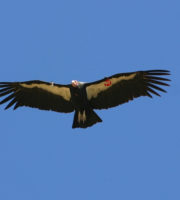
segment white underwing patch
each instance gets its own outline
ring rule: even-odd
[[[108,87],[105,83],[105,81],[103,81],[99,83],[90,85],[91,86],[86,87],[87,96],[88,100],[93,99],[91,98],[96,98],[100,92],[104,91],[108,89],[119,82],[123,81],[124,80],[128,80],[126,81],[133,79],[136,75],[136,73],[132,74],[131,74],[127,76],[122,76],[116,77],[109,79],[108,79],[111,83],[110,87],[109,85]]]
[[[70,91],[69,88],[65,87],[62,87],[54,86],[54,83],[53,83],[50,85],[45,84],[41,83],[39,84],[35,83],[29,84],[24,83],[20,84],[22,87],[31,89],[34,88],[38,88],[46,91],[52,94],[54,94],[60,96],[66,100],[69,101],[71,97]]]

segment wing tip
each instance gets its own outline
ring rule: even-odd
[[[170,73],[170,70],[158,69],[154,70],[146,70],[146,72],[161,72]]]
[[[146,90],[150,92],[149,93],[153,94],[160,97],[162,96],[156,91],[160,91],[166,93],[168,92],[160,87],[161,86],[169,86],[171,85],[167,83],[167,81],[171,81],[172,80],[163,77],[163,76],[170,75],[170,70],[166,70],[159,69],[155,70],[149,70],[145,71],[144,76],[144,77],[146,84],[146,88],[147,86]]]
[[[164,75],[171,75],[171,72],[168,70],[149,70],[145,71],[145,74],[152,75],[161,75],[159,76]]]

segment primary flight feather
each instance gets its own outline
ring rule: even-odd
[[[34,108],[38,108],[42,110],[52,110],[52,111],[68,113],[75,111],[73,124],[71,128],[86,128],[93,125],[98,122],[102,122],[101,118],[92,110],[95,109],[106,109],[117,106],[141,96],[147,96],[152,98],[152,94],[159,96],[161,95],[157,91],[167,92],[159,86],[169,86],[166,82],[171,80],[163,77],[170,74],[168,70],[150,70],[146,71],[138,71],[130,73],[124,73],[116,74],[112,76],[94,82],[88,83],[80,82],[73,80],[71,84],[63,85],[40,81],[34,80],[35,81],[15,82],[0,82],[0,98],[6,96],[0,103],[1,104],[8,102],[7,106],[4,108],[7,109],[12,106],[16,109],[21,106],[28,106]]]

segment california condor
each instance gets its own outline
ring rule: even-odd
[[[6,96],[0,103],[1,104],[10,101],[5,110],[14,105],[14,110],[21,106],[28,106],[34,108],[38,108],[42,110],[52,110],[52,111],[68,113],[75,111],[73,124],[71,128],[86,128],[93,125],[98,122],[102,122],[101,118],[92,110],[95,109],[106,109],[117,106],[124,103],[137,97],[143,96],[147,96],[152,98],[152,94],[160,96],[158,91],[167,92],[158,85],[168,86],[169,85],[165,82],[170,80],[161,76],[170,75],[169,71],[165,70],[149,70],[147,71],[138,71],[130,73],[122,73],[113,75],[94,82],[86,83],[80,82],[73,80],[71,84],[63,85],[36,80],[32,81],[20,82],[0,82],[0,97]]]

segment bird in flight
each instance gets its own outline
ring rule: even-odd
[[[95,113],[93,109],[106,109],[120,105],[141,96],[147,96],[152,98],[152,94],[159,96],[161,95],[157,91],[167,92],[159,86],[170,86],[165,82],[171,81],[163,76],[170,75],[170,72],[166,70],[150,70],[146,71],[139,71],[128,73],[121,73],[108,77],[102,79],[94,82],[87,83],[81,82],[74,80],[70,84],[66,85],[58,84],[36,80],[31,81],[19,82],[0,82],[0,98],[6,96],[0,103],[1,104],[8,102],[8,105],[4,108],[7,109],[12,106],[14,106],[14,110],[22,106],[28,106],[33,108],[37,108],[43,110],[50,110],[58,112],[69,113],[74,111],[74,118],[72,128],[86,128],[91,126],[99,122],[102,122],[101,118]]]

